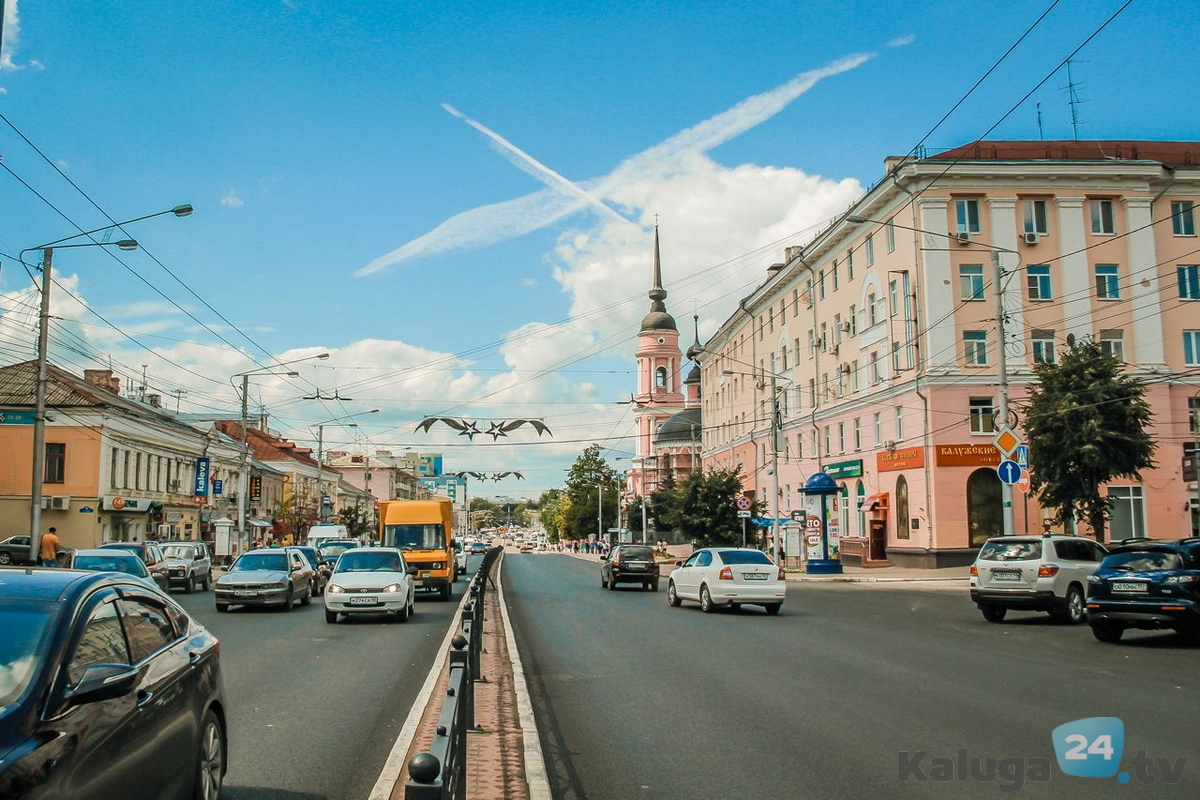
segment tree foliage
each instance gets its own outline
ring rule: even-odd
[[[1057,523],[1072,518],[1089,523],[1099,541],[1104,539],[1105,522],[1109,514],[1109,501],[1101,492],[1104,484],[1116,478],[1141,479],[1140,470],[1153,467],[1154,441],[1146,430],[1153,413],[1144,398],[1145,386],[1123,372],[1121,363],[1104,352],[1099,343],[1087,338],[1065,349],[1058,364],[1039,364],[1034,368],[1039,382],[1031,391],[1025,425],[1031,453],[1031,484],[1043,507],[1054,510]]]
[[[562,536],[569,539],[586,539],[591,533],[602,532],[613,526],[616,520],[618,498],[615,472],[600,455],[600,445],[594,444],[586,448],[571,466],[566,481],[566,494],[570,497],[564,513]]]
[[[540,496],[538,503],[541,513],[541,522],[546,531],[548,540],[554,542],[564,538],[564,533],[566,522],[566,514],[570,501],[569,494],[559,489],[551,489],[546,491]]]
[[[338,521],[347,527],[349,534],[354,537],[373,536],[374,532],[374,522],[373,515],[368,506],[346,506],[338,515]]]
[[[693,541],[699,546],[740,545],[742,540],[742,524],[737,515],[736,500],[743,492],[743,477],[738,470],[715,469],[705,472],[693,471],[679,484],[666,479],[652,497],[656,525],[659,530],[678,530],[686,540]]]
[[[682,495],[673,473],[668,473],[664,479],[658,483],[658,487],[650,498],[650,514],[655,530],[665,532],[679,530],[681,526],[680,511],[680,505],[682,501]]]
[[[316,524],[318,519],[317,506],[315,502],[293,492],[287,495],[280,503],[273,514],[273,519],[282,525],[285,535],[291,535],[294,542],[300,541],[309,527]]]

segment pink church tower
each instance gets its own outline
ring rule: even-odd
[[[664,303],[667,293],[662,285],[659,235],[657,224],[654,233],[653,266],[653,285],[649,293],[652,307],[641,323],[636,357],[638,381],[637,392],[632,399],[637,427],[635,466],[630,475],[630,492],[647,497],[655,491],[660,479],[654,444],[654,438],[663,422],[686,407],[681,381],[682,355],[679,343],[679,332],[675,320],[667,311]]]

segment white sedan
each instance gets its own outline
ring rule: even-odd
[[[771,616],[779,612],[786,593],[785,573],[771,561],[766,554],[754,549],[717,547],[697,550],[671,573],[668,579],[668,603],[677,608],[684,599],[697,601],[704,612],[712,612],[719,606],[726,605],[736,609],[743,604],[762,605]]]
[[[388,547],[357,547],[346,551],[339,557],[324,594],[325,614],[327,623],[337,623],[339,614],[380,613],[391,614],[404,623],[415,612],[414,585],[401,549]]]

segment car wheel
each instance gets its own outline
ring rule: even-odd
[[[186,595],[192,593],[195,587],[194,582],[194,575],[189,574],[185,580],[183,586],[183,591]]]
[[[767,604],[765,608],[768,615],[778,615],[781,609],[781,603],[775,603],[773,604]]]
[[[611,591],[615,591],[617,585],[615,579],[610,579],[608,583],[608,589]]]
[[[292,587],[289,586],[286,592],[284,606],[284,610],[289,612],[293,609],[295,600]]]
[[[601,585],[602,589],[608,588],[608,582],[602,575],[601,578]]]
[[[1091,629],[1094,636],[1097,640],[1107,643],[1117,643],[1122,637],[1124,632],[1123,628],[1115,625],[1102,623],[1100,624],[1092,624]]]
[[[702,584],[700,590],[699,599],[701,611],[705,613],[711,613],[715,611],[716,607],[712,600],[708,587]]]
[[[1066,598],[1062,607],[1054,613],[1055,617],[1063,622],[1070,624],[1079,624],[1084,620],[1085,612],[1085,603],[1083,593],[1079,587],[1072,585],[1068,590]]]
[[[202,586],[202,591],[208,592],[211,585],[211,573],[206,573],[203,579]]]
[[[671,607],[679,607],[681,604],[681,600],[678,596],[674,582],[669,580],[667,590],[668,602]]]
[[[7,552],[0,552],[0,565],[8,565],[12,563],[12,556]]]
[[[337,622],[338,617],[338,613],[327,609],[325,611],[325,619],[327,623],[333,624]]]
[[[451,598],[451,587],[448,583],[441,588],[440,597],[441,601],[449,601]]]
[[[409,618],[409,607],[407,602],[404,607],[400,610],[396,612],[396,617],[397,621],[402,622],[407,622]]]
[[[314,592],[314,586],[311,581],[304,595],[300,600],[302,606],[310,606]]]
[[[229,608],[229,604],[225,603],[216,603],[216,611],[220,613],[224,613],[228,612]]]
[[[659,591],[659,580],[655,580],[650,583],[650,590],[654,592]]]
[[[206,713],[202,727],[196,777],[193,795],[196,800],[216,800],[220,795],[225,769],[225,744],[221,722],[211,710]]]
[[[1007,608],[991,605],[986,605],[979,608],[986,621],[997,623],[1002,622],[1006,615]]]

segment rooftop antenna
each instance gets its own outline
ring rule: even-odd
[[[142,364],[142,373],[141,380],[138,391],[138,396],[139,402],[145,402],[145,398],[147,385],[147,372],[148,364]]]
[[[1039,135],[1039,140],[1044,140],[1043,129],[1043,120],[1041,108],[1041,101],[1036,102],[1036,116]]]
[[[1068,93],[1068,102],[1071,112],[1071,121],[1073,133],[1073,140],[1079,141],[1079,127],[1082,123],[1079,116],[1079,107],[1084,101],[1079,98],[1077,90],[1083,84],[1076,84],[1073,79],[1072,70],[1072,60],[1068,59],[1067,63],[1068,83],[1066,89]]]
[[[177,401],[176,408],[176,412],[179,413],[180,411],[180,406],[181,398],[188,393],[186,389],[177,389],[172,391],[175,396]]]

